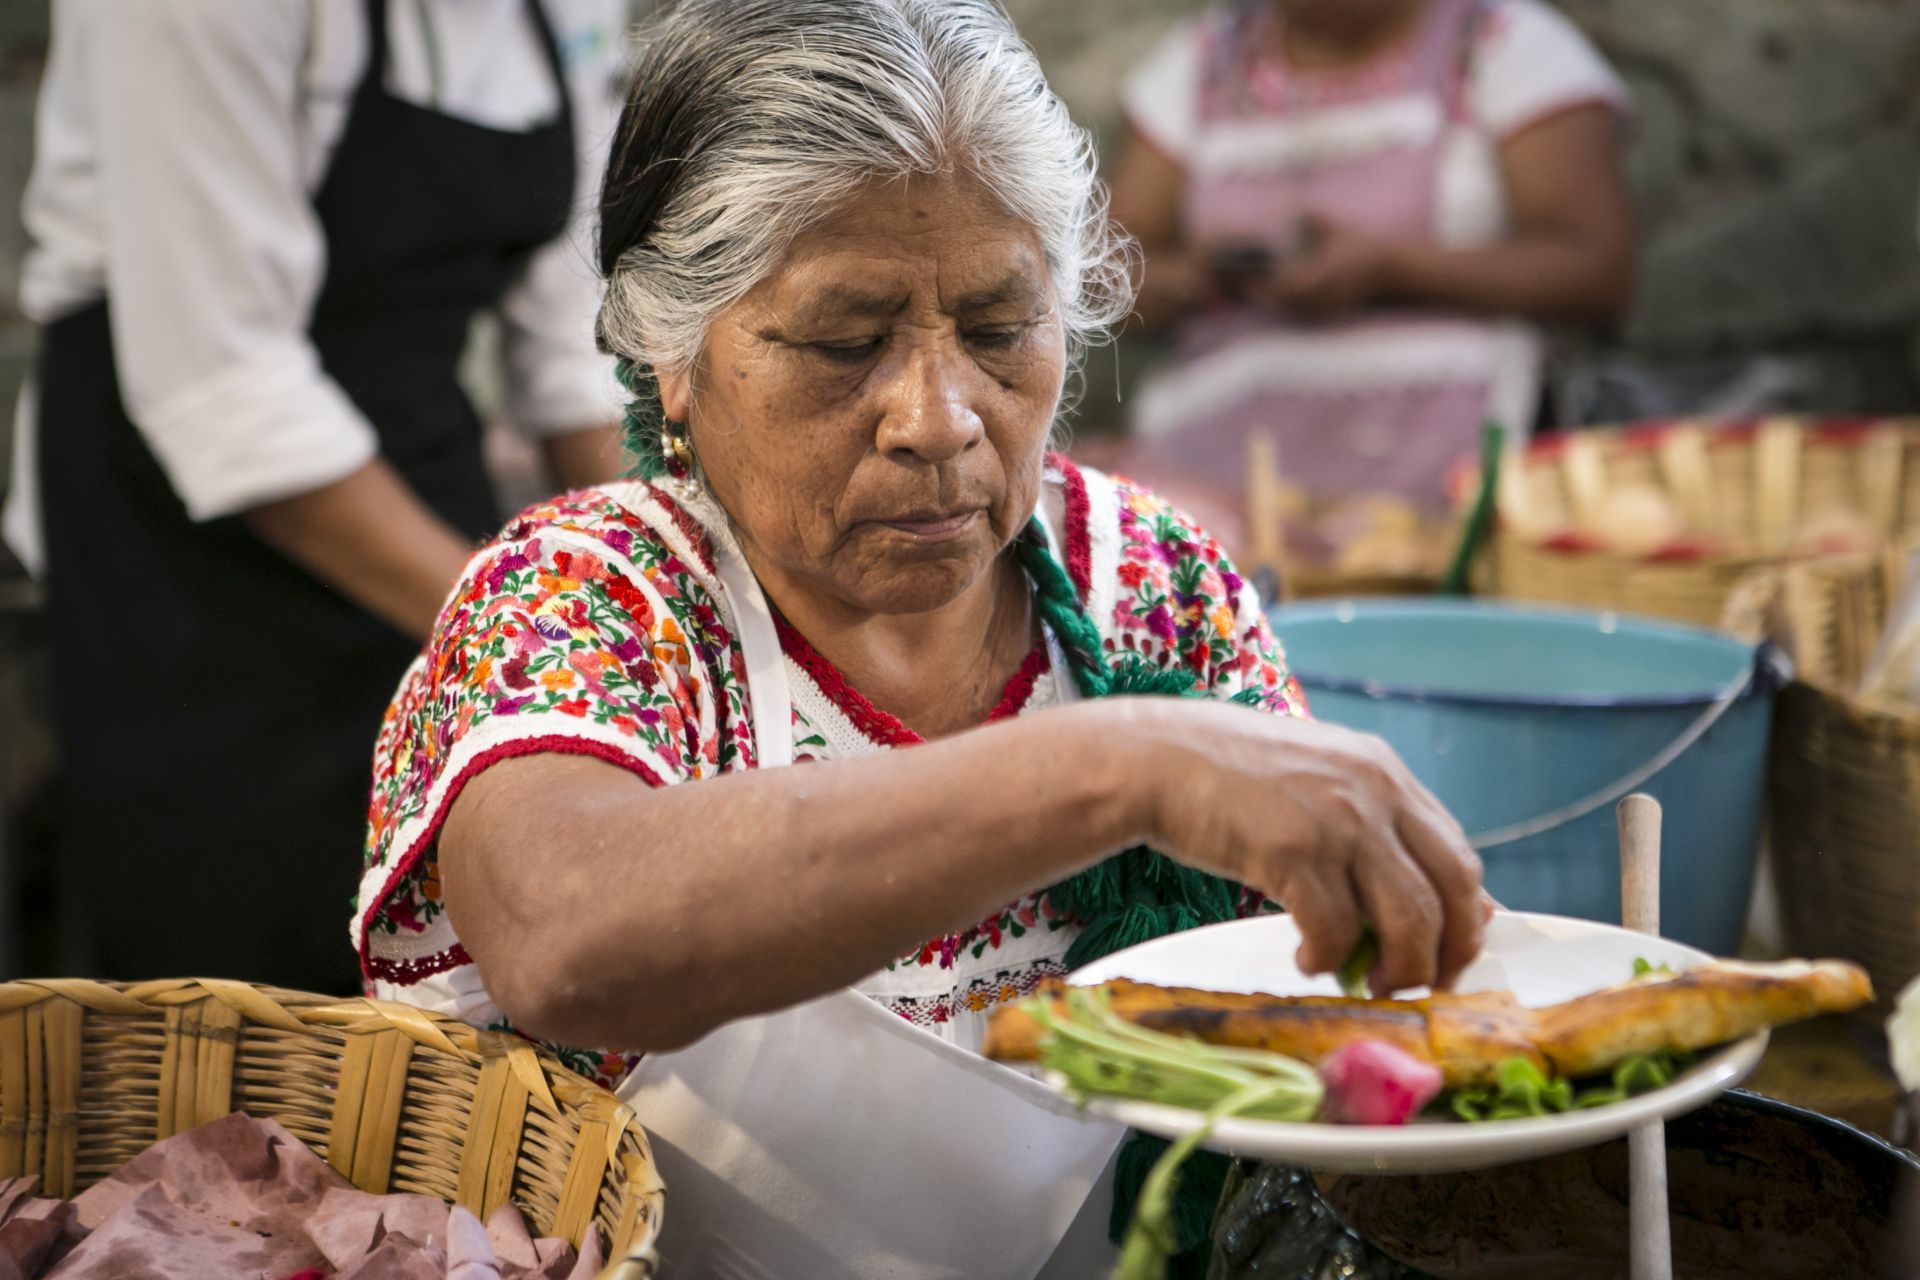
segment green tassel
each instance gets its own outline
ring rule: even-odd
[[[1204,1150],[1194,1152],[1180,1168],[1173,1213],[1175,1244],[1166,1272],[1168,1280],[1205,1280],[1211,1260],[1210,1228],[1232,1164],[1230,1157]],[[1117,1244],[1124,1236],[1148,1173],[1170,1144],[1160,1137],[1134,1132],[1124,1141],[1115,1163],[1114,1197],[1109,1222],[1109,1237]]]
[[[1144,846],[1128,849],[1048,889],[1051,905],[1083,925],[1063,960],[1069,971],[1141,942],[1202,925],[1235,919],[1242,890],[1238,884],[1182,865]],[[1069,575],[1048,550],[1045,533],[1036,519],[1015,545],[1033,583],[1039,609],[1065,650],[1082,696],[1205,696],[1193,672],[1185,668],[1160,669],[1132,651],[1107,662],[1096,626],[1081,607]],[[1211,1257],[1207,1234],[1231,1163],[1224,1157],[1201,1151],[1184,1166],[1174,1199],[1178,1249],[1168,1269],[1174,1280],[1204,1280]],[[1168,1143],[1136,1132],[1128,1137],[1119,1154],[1109,1232],[1115,1244],[1122,1240],[1149,1170]],[[1240,705],[1259,706],[1262,691],[1250,688],[1231,699]]]

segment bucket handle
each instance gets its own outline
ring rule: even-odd
[[[1772,641],[1763,641],[1756,649],[1752,663],[1729,683],[1679,735],[1643,764],[1599,790],[1579,800],[1535,818],[1482,832],[1469,838],[1469,845],[1477,851],[1513,843],[1558,828],[1618,802],[1666,769],[1671,763],[1694,745],[1748,692],[1774,693],[1791,679],[1792,664]]]

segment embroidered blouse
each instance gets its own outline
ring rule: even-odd
[[[365,866],[351,928],[370,993],[445,1011],[480,1025],[506,1027],[442,905],[434,841],[463,786],[499,760],[542,752],[584,754],[615,763],[655,786],[681,785],[756,766],[745,662],[712,557],[712,531],[660,487],[632,482],[566,495],[523,512],[467,565],[427,647],[406,673],[377,739]],[[1064,559],[1108,651],[1135,650],[1162,667],[1189,666],[1211,696],[1226,698],[1253,687],[1270,713],[1304,715],[1306,706],[1251,590],[1215,540],[1150,492],[1054,457],[1046,479],[1064,498]],[[855,987],[906,1019],[970,1048],[977,1047],[988,1011],[1064,971],[1062,959],[1078,928],[1036,889],[984,919],[897,957]],[[795,762],[859,757],[919,743],[912,730],[860,694],[793,627],[779,627],[792,699]],[[1011,678],[991,718],[1031,714],[1059,701],[1056,678],[1041,645]],[[613,1088],[638,1058],[616,1051],[551,1045],[574,1070]]]

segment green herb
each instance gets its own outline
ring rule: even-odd
[[[1633,977],[1637,979],[1651,975],[1672,976],[1675,972],[1669,965],[1662,963],[1656,965],[1642,957],[1636,957],[1633,962]]]
[[[1529,1059],[1515,1055],[1500,1065],[1497,1085],[1452,1091],[1447,1106],[1456,1117],[1471,1122],[1478,1122],[1533,1117],[1610,1104],[1663,1086],[1692,1062],[1691,1056],[1663,1050],[1650,1054],[1632,1055],[1614,1066],[1609,1084],[1576,1091],[1570,1081],[1550,1077]]]
[[[1098,988],[1071,988],[1066,992],[1064,1018],[1044,999],[1029,1004],[1030,1012],[1048,1033],[1042,1049],[1042,1065],[1064,1075],[1075,1094],[1124,1097],[1205,1111],[1254,1084],[1276,1083],[1284,1087],[1266,1093],[1245,1114],[1264,1119],[1295,1121],[1312,1119],[1325,1090],[1315,1070],[1298,1060],[1263,1050],[1215,1046],[1191,1038],[1169,1035],[1139,1026],[1111,1011],[1110,994]]]
[[[1309,1121],[1318,1109],[1325,1089],[1314,1069],[1294,1059],[1264,1050],[1217,1046],[1144,1028],[1112,1012],[1109,993],[1097,988],[1069,988],[1062,1013],[1043,997],[1026,1006],[1047,1033],[1042,1050],[1042,1065],[1063,1075],[1080,1100],[1093,1095],[1124,1097],[1204,1111],[1205,1121],[1171,1145],[1149,1172],[1124,1239],[1115,1280],[1161,1280],[1177,1243],[1173,1214],[1180,1169],[1221,1118],[1236,1115],[1280,1121]]]
[[[1352,952],[1336,973],[1343,994],[1349,998],[1363,998],[1367,996],[1367,978],[1381,955],[1378,936],[1370,925],[1363,925],[1361,935]]]

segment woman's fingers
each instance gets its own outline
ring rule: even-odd
[[[1443,921],[1436,954],[1436,987],[1448,989],[1481,949],[1488,915],[1481,883],[1481,861],[1458,833],[1457,823],[1441,829],[1420,812],[1404,811],[1396,827],[1400,841],[1435,892]]]
[[[1374,994],[1382,996],[1412,987],[1435,985],[1439,969],[1438,957],[1446,918],[1440,896],[1426,874],[1397,843],[1389,837],[1356,864],[1354,878],[1360,904],[1380,940],[1381,955],[1371,977]]]
[[[1296,963],[1304,974],[1331,972],[1343,964],[1360,940],[1362,925],[1360,910],[1349,885],[1341,878],[1324,874],[1316,869],[1307,869],[1292,876],[1283,904],[1294,917],[1303,939],[1296,953]]]

